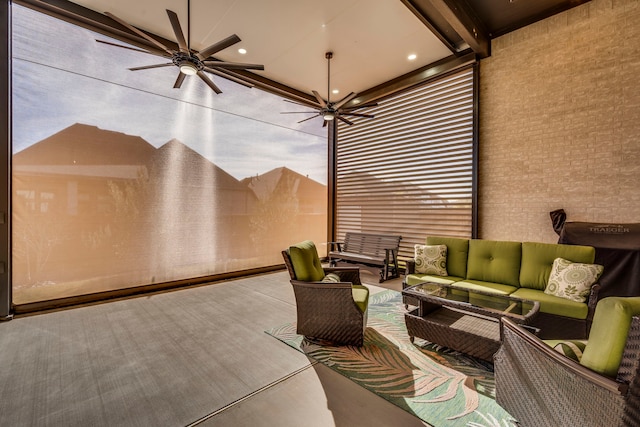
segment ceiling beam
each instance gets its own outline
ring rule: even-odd
[[[436,62],[393,79],[382,84],[364,91],[344,106],[349,107],[353,107],[373,102],[398,92],[436,78],[439,78],[449,73],[455,72],[465,67],[470,66],[476,63],[476,55],[468,49],[463,55],[453,55]]]
[[[450,47],[454,46],[454,53],[458,53],[470,47],[478,57],[483,58],[490,56],[491,39],[489,34],[478,17],[473,12],[463,0],[401,0],[422,22]]]

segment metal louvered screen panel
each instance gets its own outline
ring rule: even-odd
[[[468,238],[472,237],[473,217],[474,159],[474,69],[470,68],[424,84],[386,99],[377,106],[362,112],[374,114],[376,119],[348,118],[355,123],[352,127],[339,122],[337,144],[336,206],[336,239],[342,240],[346,231],[403,235],[399,256],[412,259],[415,244],[424,244],[427,235],[451,236]]]

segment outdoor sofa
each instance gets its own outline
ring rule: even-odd
[[[438,274],[433,274],[427,265],[426,273],[419,273],[421,261],[420,257],[407,261],[403,288],[427,281],[448,284],[458,288],[510,295],[521,299],[539,301],[541,310],[530,325],[540,329],[539,334],[540,338],[565,338],[586,339],[597,303],[598,284],[594,283],[582,294],[583,302],[575,295],[558,295],[549,292],[550,276],[553,269],[554,275],[561,271],[558,259],[570,264],[570,269],[583,267],[594,273],[596,281],[603,267],[594,265],[595,249],[588,246],[553,244],[534,242],[519,242],[428,236],[424,246],[416,245],[416,250],[430,251],[445,248],[445,254],[439,258],[440,266],[434,264]],[[405,304],[417,304],[410,298],[405,298]]]

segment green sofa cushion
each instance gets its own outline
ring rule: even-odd
[[[352,287],[352,295],[354,300],[356,304],[363,313],[367,310],[369,297],[369,289],[365,286],[361,285],[357,285],[353,284]]]
[[[312,241],[308,240],[289,247],[289,254],[291,261],[297,280],[309,282],[322,281],[325,276],[325,273],[320,261],[315,244]]]
[[[546,288],[551,271],[553,263],[556,258],[563,258],[575,263],[593,264],[595,257],[595,248],[588,246],[527,242],[522,242],[522,258],[519,279],[520,287],[542,290]]]
[[[410,274],[405,277],[405,283],[409,286],[417,285],[426,281],[433,282],[441,284],[450,284],[459,281],[463,279],[462,277],[448,276],[436,276],[424,274]]]
[[[578,319],[586,319],[588,312],[588,307],[586,303],[580,303],[556,296],[545,294],[544,291],[527,288],[521,288],[511,294],[511,295],[522,299],[538,301],[540,304],[540,312]]]
[[[598,301],[589,338],[580,363],[588,368],[607,376],[615,378],[619,368],[630,327],[632,316],[640,315],[640,297],[609,297]]]
[[[521,260],[521,242],[500,241],[473,239],[469,241],[469,253],[466,280],[475,280],[496,283],[517,287],[519,286],[519,280]]]
[[[467,262],[469,247],[469,239],[450,237],[428,236],[426,240],[426,245],[447,245],[447,272],[449,276],[462,278],[466,277],[467,271]]]
[[[476,290],[486,292],[499,294],[504,295],[508,295],[512,293],[518,289],[517,287],[513,286],[506,285],[499,283],[488,282],[476,280],[465,280],[453,283],[452,286],[463,289],[472,290]]]

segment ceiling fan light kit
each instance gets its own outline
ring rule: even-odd
[[[197,74],[198,71],[194,64],[190,63],[185,63],[179,66],[179,68],[181,73],[187,75],[193,75]]]
[[[197,52],[191,49],[190,42],[190,1],[188,0],[187,5],[188,18],[187,23],[187,39],[185,39],[177,14],[170,10],[166,10],[168,16],[174,32],[179,50],[172,50],[149,35],[112,14],[108,12],[104,14],[153,45],[154,49],[143,50],[100,40],[98,42],[113,46],[160,56],[171,59],[171,63],[166,63],[130,68],[131,71],[135,71],[166,67],[174,65],[178,67],[180,72],[173,87],[180,88],[186,76],[198,75],[202,81],[218,94],[222,92],[204,71],[224,78],[247,87],[253,86],[234,74],[231,70],[244,70],[249,69],[264,70],[264,65],[235,63],[217,60],[211,56],[241,41],[239,37],[234,34]]]
[[[285,99],[285,101],[315,109],[318,111],[300,112],[284,112],[281,114],[299,114],[297,113],[308,114],[312,112],[313,116],[297,121],[301,123],[319,116],[323,117],[323,127],[327,126],[327,122],[337,119],[348,125],[353,125],[354,123],[343,116],[361,117],[374,119],[374,115],[351,112],[354,110],[363,108],[376,106],[376,103],[359,105],[359,102],[354,101],[354,106],[350,107],[343,107],[350,101],[358,95],[352,92],[346,96],[341,100],[337,102],[331,102],[330,96],[331,92],[330,87],[330,62],[333,56],[333,52],[329,51],[324,54],[327,61],[327,100],[325,101],[317,91],[311,91],[318,102],[313,105],[292,101]]]

